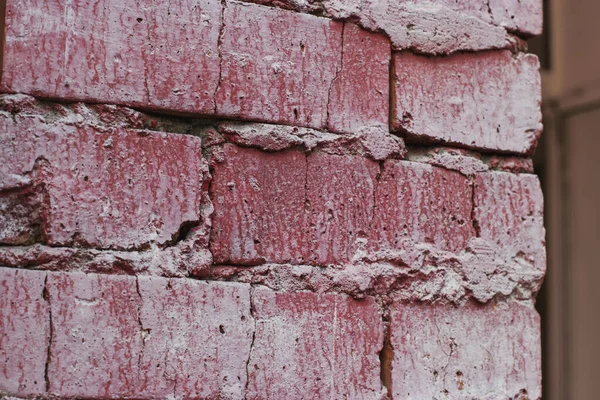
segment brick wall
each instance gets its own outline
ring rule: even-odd
[[[0,398],[386,399],[537,399],[541,397],[540,321],[533,305],[546,269],[542,194],[530,160],[541,132],[539,64],[536,57],[525,53],[523,38],[541,33],[541,0],[203,0],[152,1],[148,0],[5,0],[3,5],[0,93]]]

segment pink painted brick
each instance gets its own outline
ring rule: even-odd
[[[44,292],[46,273],[42,271],[36,271],[0,268],[0,393],[11,393],[18,396],[32,396],[43,395],[46,390],[45,371],[50,335],[50,312],[48,303],[44,298]]]
[[[319,128],[323,128],[326,124],[329,90],[341,62],[341,35],[343,24],[322,18],[280,9],[228,0],[224,14],[224,28],[221,47],[222,60],[221,83],[216,95],[217,114],[245,119]]]
[[[52,312],[53,334],[51,349],[51,360],[48,368],[49,386],[49,393],[56,396],[87,398],[122,398],[135,393],[139,369],[139,355],[143,348],[142,333],[138,319],[140,298],[136,290],[136,281],[135,277],[108,275],[49,273],[47,284]]]
[[[146,97],[143,52],[147,34],[146,26],[137,22],[136,18],[145,17],[135,0],[121,0],[116,8],[113,1],[107,0],[97,3],[28,0],[26,5],[19,1],[8,0],[6,12],[6,37],[5,54],[1,86],[11,91],[29,93],[43,96],[136,104],[143,104]],[[38,57],[41,52],[45,57]]]
[[[165,398],[172,396],[179,398],[214,398],[241,399],[246,385],[246,363],[248,359],[254,331],[254,322],[250,312],[250,285],[233,283],[192,281],[183,279],[169,279],[146,277],[139,277],[139,289],[143,301],[140,313],[140,320],[145,333],[143,354],[140,359],[141,377],[136,395],[148,398]]]
[[[457,172],[435,167],[428,164],[393,160],[387,160],[385,164],[375,192],[376,206],[371,232],[371,246],[386,248],[402,248],[404,239],[410,239],[414,242],[424,242],[433,244],[438,249],[449,251],[458,251],[463,249],[475,234],[471,219],[472,201],[472,190],[468,179]]]
[[[489,172],[478,174],[475,179],[474,206],[474,218],[477,222],[480,236],[499,248],[507,259],[520,259],[535,267],[538,271],[545,271],[546,267],[545,238],[545,233],[543,221],[543,195],[538,177],[531,174],[515,174],[503,172]]]
[[[392,364],[392,390],[394,398],[407,399],[423,399],[442,398],[491,400],[508,398],[512,399],[524,394],[530,399],[538,399],[541,395],[541,369],[540,324],[538,314],[532,307],[516,303],[486,305],[470,304],[460,307],[449,305],[416,305],[398,304],[394,306],[391,319],[391,343],[394,353]]]
[[[369,234],[370,225],[373,215],[374,195],[379,167],[377,163],[361,156],[337,155],[315,152],[308,156],[307,181],[308,228],[309,236],[310,258],[311,263],[321,264],[330,264],[350,261],[357,248],[356,240],[366,238]]]
[[[240,148],[231,144],[224,145],[225,159],[223,163],[214,165],[213,181],[211,187],[211,196],[215,209],[213,216],[210,248],[213,254],[215,263],[255,264],[265,262],[303,262],[306,253],[305,222],[305,196],[306,156],[303,152],[290,151],[267,153],[252,149]]]
[[[343,398],[354,399],[381,398],[383,391],[380,378],[379,352],[383,345],[383,326],[380,309],[372,298],[359,301],[342,294],[317,294],[310,292],[278,293],[265,288],[256,288],[253,293],[254,315],[256,319],[256,335],[248,366],[249,377],[247,399],[304,399],[308,394],[315,398]]]
[[[387,132],[389,119],[389,67],[391,51],[389,40],[383,35],[366,31],[351,23],[344,23],[342,63],[331,88],[330,99],[328,106],[328,129],[335,132],[345,132],[354,133],[360,128],[366,126],[383,127]]]
[[[512,31],[528,36],[533,35],[541,35],[543,26],[543,4],[542,0],[489,0],[488,4],[491,11],[492,18],[495,24],[502,26]],[[482,2],[485,0],[479,0]]]
[[[27,0],[25,4],[16,0],[8,0],[6,11],[6,41],[1,86],[6,91],[27,93],[47,97],[95,102],[104,102],[200,113],[212,113],[214,109],[213,96],[218,84],[219,66],[217,43],[220,26],[221,6],[217,0],[204,1],[201,6],[188,1],[174,5],[170,15],[166,5],[161,2],[153,4],[147,0],[102,0],[94,2],[75,2]]]
[[[157,108],[187,112],[214,113],[214,95],[219,79],[220,68],[219,61],[218,40],[222,22],[221,17],[222,8],[220,0],[205,0],[201,1],[189,0],[171,2],[165,1],[151,2],[143,1],[152,5],[147,12],[148,24],[148,43],[145,57],[147,74],[149,105]]]
[[[383,32],[389,37],[396,50],[415,49],[421,53],[436,54],[446,54],[458,51],[479,51],[488,49],[507,48],[513,43],[506,30],[522,36],[540,35],[542,27],[542,0],[380,0],[376,1],[356,0],[246,0],[251,2],[322,15],[337,19],[351,19],[369,30]]]
[[[197,137],[118,128],[99,130],[91,126],[76,126],[59,123],[44,123],[39,116],[17,116],[0,115],[0,143],[6,144],[0,151],[0,155],[5,162],[0,168],[0,182],[7,186],[32,183],[36,179],[41,180],[48,203],[42,217],[45,239],[51,245],[71,245],[76,244],[105,248],[129,248],[146,246],[150,243],[166,244],[177,236],[180,227],[184,222],[200,220],[199,208],[205,163],[202,157],[201,140]]]
[[[392,126],[395,131],[404,133],[409,140],[436,141],[481,149],[505,151],[523,154],[533,154],[542,129],[540,105],[541,101],[539,63],[536,56],[527,54],[514,55],[508,51],[474,54],[461,54],[440,58],[425,57],[407,53],[399,53],[394,56]]]

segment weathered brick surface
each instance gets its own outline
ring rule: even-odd
[[[46,276],[46,272],[0,268],[0,393],[10,393],[22,396],[34,396],[43,394],[46,389],[45,370],[50,333],[49,307],[44,297],[44,289]]]
[[[491,172],[477,175],[475,180],[474,203],[474,215],[479,231],[479,236],[500,248],[507,259],[517,260],[533,266],[538,270],[545,271],[546,265],[545,242],[545,232],[543,222],[543,196],[538,177],[530,174],[514,174],[503,172]]]
[[[17,189],[4,194],[0,192],[0,244],[20,245],[27,244],[31,244],[38,240],[42,232],[41,223],[42,195],[31,188],[26,188],[21,190]]]
[[[224,146],[225,158],[224,163],[215,165],[211,190],[211,195],[215,208],[210,248],[213,254],[215,263],[256,264],[264,261],[301,263],[306,253],[306,242],[304,229],[305,223],[305,192],[306,158],[303,152],[289,151],[274,153],[267,153],[252,149],[245,149],[228,144]]]
[[[542,0],[468,0],[464,1],[448,0],[381,0],[377,1],[361,0],[325,0],[321,1],[275,0],[247,0],[253,2],[311,13],[322,14],[337,19],[351,18],[363,26],[374,31],[384,31],[391,39],[392,43],[396,49],[412,48],[424,53],[441,54],[464,50],[474,51],[495,48],[508,48],[512,41],[506,30],[525,36],[541,34],[542,25]]]
[[[431,166],[427,164],[392,160],[387,160],[384,165],[375,193],[376,204],[371,232],[372,248],[403,248],[403,242],[407,239],[417,242],[431,243],[438,249],[449,251],[461,251],[475,234],[471,219],[472,201],[472,191],[468,179],[457,172]]]
[[[331,86],[327,111],[328,115],[327,128],[332,131],[352,133],[364,126],[383,127],[387,132],[389,116],[389,67],[391,51],[389,41],[385,36],[368,32],[351,23],[344,24],[343,38],[342,59],[339,70]]]
[[[292,151],[268,153],[226,144],[224,162],[215,164],[214,177],[211,187],[215,210],[211,238],[211,248],[217,264],[234,264],[249,265],[265,263],[307,263],[321,265],[349,262],[365,240],[369,242],[369,250],[404,249],[406,239],[416,243],[430,243],[440,250],[460,252],[476,234],[471,219],[472,203],[472,189],[468,179],[459,173],[421,163],[392,160],[385,161],[381,173],[377,163],[359,156],[339,155],[316,152],[306,157],[302,152]]]
[[[153,242],[164,244],[176,238],[181,224],[200,220],[199,209],[205,163],[202,158],[200,139],[195,137],[126,129],[98,129],[92,126],[60,123],[45,123],[36,115],[11,115],[3,114],[0,118],[3,163],[0,167],[0,181],[4,186],[29,184],[35,181],[42,181],[38,187],[44,193],[45,210],[41,215],[41,221],[45,240],[51,245],[71,245],[76,244],[104,248],[128,248],[145,246]]]
[[[65,2],[28,0],[26,5],[19,1],[8,0],[6,11],[6,40],[2,78],[2,87],[6,90],[60,98],[99,102],[105,102],[201,113],[212,113],[214,109],[213,96],[219,77],[219,64],[217,44],[220,26],[221,6],[217,0],[204,1],[201,5],[190,1],[179,2],[170,9],[167,4],[139,0],[83,2]]]
[[[358,301],[341,294],[317,294],[310,292],[278,293],[262,288],[256,288],[253,293],[254,315],[256,319],[256,334],[248,366],[249,377],[247,399],[302,399],[309,395],[315,398],[334,398],[375,399],[380,398],[383,392],[380,379],[379,352],[383,344],[383,328],[380,309],[372,299]]]
[[[326,124],[329,89],[341,62],[341,36],[343,24],[327,19],[280,9],[232,1],[227,3],[224,15],[224,28],[221,47],[222,60],[221,83],[216,95],[217,110],[218,114],[246,119],[320,128]]]
[[[49,392],[56,395],[85,398],[101,397],[112,398],[123,397],[135,392],[137,377],[139,373],[139,355],[143,345],[141,331],[138,320],[139,296],[136,290],[136,278],[122,276],[48,273],[47,287],[51,306],[53,331],[50,363],[48,367]]]
[[[392,331],[391,342],[394,352],[392,367],[392,390],[394,398],[409,399],[423,399],[444,398],[469,399],[474,398],[486,400],[505,398],[519,398],[518,394],[526,394],[531,399],[538,399],[541,394],[541,359],[539,318],[535,309],[516,303],[493,305],[468,304],[463,307],[396,304],[392,312]]]
[[[369,235],[374,206],[374,190],[376,186],[379,167],[377,163],[359,156],[339,156],[320,153],[314,153],[308,156],[307,175],[306,200],[308,215],[308,246],[310,251],[309,261],[318,264],[332,264],[351,260],[357,248],[357,239],[365,239]]]
[[[521,54],[514,56],[508,51],[474,54],[463,54],[440,58],[432,58],[406,53],[398,53],[394,57],[392,124],[394,130],[405,134],[407,138],[417,141],[437,141],[488,150],[497,150],[525,154],[533,153],[542,128],[540,105],[541,100],[539,64],[536,56]]]
[[[242,399],[246,382],[246,363],[248,359],[254,330],[254,322],[250,312],[250,285],[234,283],[213,283],[174,279],[168,280],[159,278],[139,277],[139,288],[142,299],[140,317],[144,338],[143,353],[140,357],[140,383],[136,395],[149,398],[165,398],[172,396],[179,398],[215,398]]]
[[[161,109],[195,113],[212,113],[214,109],[214,93],[217,87],[220,72],[218,44],[219,33],[222,25],[221,16],[222,8],[220,0],[204,0],[200,2],[192,0],[169,2],[154,2],[145,0],[141,2],[146,15],[148,36],[145,43],[144,56],[148,102],[150,107],[157,107]]]

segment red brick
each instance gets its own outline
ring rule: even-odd
[[[539,35],[542,33],[543,21],[543,7],[542,0],[491,0],[488,2],[492,17],[495,24],[505,27],[510,31],[515,31],[519,33],[527,35]]]
[[[31,396],[42,395],[46,392],[45,370],[50,334],[50,312],[48,304],[43,296],[44,292],[46,273],[41,271],[35,271],[0,268],[0,393],[10,393],[20,396]]]
[[[47,124],[42,122],[38,116],[4,116],[0,118],[1,131],[0,142],[4,143],[1,156],[5,162],[0,168],[0,180],[6,186],[21,182],[31,182],[34,175],[39,174],[47,197],[47,211],[41,214],[46,241],[53,245],[70,245],[77,244],[103,248],[129,248],[146,246],[150,243],[166,244],[177,236],[180,226],[185,222],[198,221],[204,165],[201,150],[201,140],[197,137],[118,128],[100,129],[84,125],[74,126],[61,123]]]
[[[280,9],[232,1],[226,3],[221,50],[222,58],[221,85],[216,94],[217,114],[245,119],[319,128],[325,128],[329,90],[341,60],[341,34],[343,24],[322,18]]]
[[[492,305],[467,304],[463,308],[450,305],[416,305],[398,304],[393,307],[391,327],[391,343],[394,353],[392,365],[392,388],[394,398],[409,399],[454,398],[469,399],[473,398],[489,400],[504,398],[516,398],[524,389],[529,399],[538,399],[541,394],[541,359],[539,318],[534,308],[516,303]]]
[[[218,40],[221,24],[222,7],[220,0],[204,0],[200,2],[192,0],[171,2],[143,2],[153,4],[147,12],[148,24],[148,39],[146,59],[149,104],[160,108],[188,112],[214,113],[214,95],[219,79],[220,68],[219,63]]]
[[[468,179],[457,172],[435,167],[428,164],[393,160],[387,160],[384,165],[375,194],[376,207],[371,232],[371,246],[382,248],[401,248],[406,237],[412,241],[430,243],[440,250],[453,251],[461,251],[475,234],[471,221],[472,199],[472,191]]]
[[[383,32],[390,38],[394,48],[398,50],[413,49],[421,53],[436,54],[446,54],[458,51],[478,51],[488,49],[511,47],[512,41],[506,31],[499,25],[506,26],[511,30],[527,34],[539,32],[541,25],[541,7],[535,7],[536,2],[541,4],[540,0],[528,1],[527,9],[519,4],[511,4],[508,10],[497,10],[499,23],[494,22],[495,15],[491,15],[487,0],[468,0],[464,1],[450,0],[407,1],[389,0],[368,1],[360,0],[337,0],[317,2],[312,0],[305,1],[289,0],[247,0],[253,2],[306,12],[321,14],[338,20],[349,19],[372,31]],[[511,23],[513,14],[519,14],[519,25]]]
[[[539,271],[545,271],[546,265],[545,242],[545,232],[543,222],[543,195],[538,177],[530,174],[516,174],[501,172],[490,172],[477,175],[475,181],[474,204],[474,218],[478,224],[479,236],[499,248],[507,259],[520,260],[532,266]]]
[[[142,348],[142,333],[138,319],[138,312],[140,305],[140,298],[136,290],[136,281],[135,277],[83,274],[48,273],[47,284],[52,312],[53,333],[50,364],[48,368],[49,386],[49,393],[57,396],[87,398],[114,398],[125,397],[135,392],[139,368],[139,355]]]
[[[172,396],[179,398],[242,398],[246,382],[246,363],[248,359],[254,330],[254,322],[250,312],[250,286],[242,284],[191,281],[183,279],[170,279],[139,277],[140,294],[143,300],[139,318],[145,333],[143,354],[140,359],[141,377],[136,395],[151,398],[166,398]]]
[[[5,90],[64,99],[114,103],[201,113],[212,113],[214,109],[213,96],[218,84],[219,66],[217,45],[221,8],[217,0],[205,1],[200,7],[188,1],[173,7],[170,15],[166,5],[161,2],[153,4],[146,0],[102,0],[94,2],[76,2],[28,0],[27,5],[15,0],[8,0],[6,12],[6,40],[2,78],[2,86]]]
[[[532,154],[542,129],[540,105],[541,100],[539,66],[537,56],[521,54],[514,56],[508,51],[474,54],[462,54],[440,58],[432,58],[406,53],[398,53],[394,57],[392,124],[395,131],[404,133],[408,139],[415,141],[437,141],[482,149],[506,151],[523,154]]]
[[[311,292],[277,293],[265,288],[256,288],[253,293],[254,315],[256,319],[256,334],[248,366],[249,378],[247,399],[303,399],[309,393],[315,398],[377,398],[383,393],[380,378],[379,352],[383,344],[383,326],[380,309],[372,298],[358,301],[341,294],[316,294]]]
[[[391,50],[388,39],[384,35],[368,32],[351,23],[345,23],[343,35],[342,63],[331,88],[330,99],[328,106],[328,129],[335,132],[342,132],[355,133],[357,129],[366,126],[384,127],[387,132],[389,117],[389,67]]]
[[[370,223],[373,216],[374,199],[373,195],[379,169],[378,163],[360,156],[339,156],[316,152],[308,156],[307,183],[308,226],[310,255],[311,263],[322,264],[349,262],[356,251],[357,245],[356,240],[366,238],[369,234]]]
[[[305,194],[306,158],[304,153],[295,151],[268,153],[252,149],[245,149],[229,144],[224,145],[225,159],[222,164],[215,164],[211,192],[211,196],[215,209],[213,216],[210,248],[213,254],[215,263],[255,264],[266,261],[283,263],[288,262],[300,263],[304,260],[306,252],[306,240],[303,228],[305,224]]]

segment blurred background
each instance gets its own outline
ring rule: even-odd
[[[538,55],[542,64],[544,132],[535,157],[536,171],[541,179],[545,197],[548,262],[548,269],[544,285],[538,297],[537,307],[542,317],[543,365],[544,371],[544,400],[595,400],[600,398],[600,377],[596,369],[600,354],[600,236],[600,136],[598,132],[600,125],[600,0],[544,0],[545,14],[545,35],[529,40],[529,50]]]

